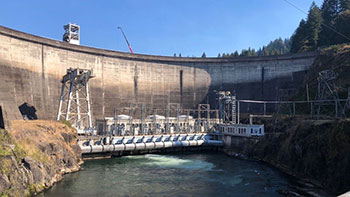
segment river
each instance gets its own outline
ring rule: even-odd
[[[154,154],[131,156],[127,156],[119,158],[86,161],[83,165],[83,170],[79,172],[71,174],[65,176],[63,180],[45,192],[40,196],[279,196],[278,191],[294,191],[293,184],[290,179],[278,171],[260,162],[247,161],[229,157],[221,153],[189,153],[187,154],[159,155]]]

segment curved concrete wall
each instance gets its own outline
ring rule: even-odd
[[[128,107],[130,102],[145,102],[148,109],[155,108],[165,108],[167,103],[182,103],[184,108],[195,108],[198,103],[214,103],[213,90],[222,89],[236,91],[238,98],[245,99],[263,99],[270,100],[278,98],[278,89],[283,88],[297,88],[301,83],[306,72],[315,59],[316,53],[309,53],[293,55],[266,57],[244,57],[229,59],[207,58],[184,58],[131,54],[75,45],[31,35],[0,26],[0,77],[3,84],[0,87],[0,100],[4,103],[14,103],[18,106],[25,102],[33,105],[37,110],[39,118],[48,119],[54,119],[56,116],[61,85],[60,81],[68,67],[92,68],[96,77],[90,81],[93,115],[97,117],[112,116],[115,108]]]

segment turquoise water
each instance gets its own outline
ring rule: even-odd
[[[148,154],[150,155],[129,156],[118,158],[86,161],[83,166],[84,170],[74,174],[66,175],[63,180],[47,191],[41,196],[279,196],[278,190],[292,190],[290,181],[283,175],[277,171],[259,162],[241,160],[226,156],[220,153],[195,153],[191,154],[161,155]]]

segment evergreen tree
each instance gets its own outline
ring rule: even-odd
[[[251,56],[251,48],[249,47],[247,51],[246,57],[247,56]]]
[[[182,53],[179,53],[179,57],[182,57],[181,54]]]
[[[322,20],[323,20],[322,17],[321,12],[317,5],[313,2],[310,8],[309,13],[307,19],[306,28],[306,32],[307,46],[306,51],[309,51],[316,50],[318,46],[319,36],[319,34],[321,30]]]
[[[251,56],[257,56],[257,54],[255,50],[256,49],[252,49],[251,54]]]
[[[306,22],[303,18],[300,23],[298,28],[297,28],[295,32],[292,36],[291,38],[292,42],[291,45],[291,51],[292,53],[296,53],[301,52],[301,49],[305,47],[304,46],[306,39]]]
[[[204,51],[201,57],[203,58],[206,58],[206,55]]]
[[[338,44],[345,43],[349,43],[350,41],[348,38],[349,38],[350,38],[350,10],[346,10],[342,12],[341,12],[338,17],[336,21],[336,28],[343,36],[341,36],[337,34],[336,39],[336,43]],[[345,38],[346,36],[347,38]]]
[[[174,53],[174,57],[176,57],[176,53]]]
[[[324,0],[324,1],[321,7],[322,17],[325,23],[334,22],[337,17],[339,9],[339,0]]]
[[[272,55],[272,52],[275,51],[274,53],[278,53],[276,54],[279,55],[286,54],[290,52],[291,44],[291,40],[289,39],[285,39],[279,38],[275,40],[270,42],[267,46],[264,46],[257,51],[256,50],[256,55],[261,56],[265,56]]]
[[[239,56],[239,52],[237,50],[234,52],[234,56],[237,57]]]
[[[268,49],[264,46],[262,50],[262,56],[269,56],[270,55],[269,50],[266,50]]]
[[[350,10],[350,0],[339,0],[339,11],[342,12],[346,10]]]
[[[221,54],[219,52],[217,57],[220,58],[221,58]]]
[[[323,22],[324,24],[322,27],[319,38],[319,46],[331,45],[335,43],[335,32],[330,28],[334,27],[335,21],[338,15],[339,5],[339,0],[324,0],[324,1],[321,8]]]
[[[240,56],[248,56],[248,52],[249,54],[248,50],[244,49],[242,49]]]

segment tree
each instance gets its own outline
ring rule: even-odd
[[[306,29],[306,35],[308,47],[307,47],[306,51],[311,51],[317,49],[318,45],[319,38],[319,34],[321,30],[322,20],[323,20],[322,17],[321,12],[317,5],[313,2],[310,8],[309,13],[307,18]]]
[[[325,23],[334,22],[337,17],[339,9],[339,0],[324,0],[324,1],[321,7],[322,17]]]
[[[219,52],[217,57],[220,58],[221,58],[221,54]]]
[[[277,55],[280,55],[289,53],[291,49],[291,40],[289,39],[285,39],[279,38],[275,40],[270,42],[269,43],[267,46],[264,46],[257,51],[256,50],[256,55],[261,56],[267,56],[272,55],[272,52],[277,53]]]
[[[239,56],[239,52],[237,50],[234,52],[234,56],[237,57]]]
[[[303,18],[295,32],[292,36],[291,39],[291,51],[292,53],[296,53],[301,52],[301,49],[305,47],[304,46],[306,38],[306,22]]]
[[[350,10],[350,0],[339,0],[339,11],[342,12],[348,10]]]
[[[175,52],[173,56],[176,57],[176,53]]]
[[[346,10],[342,12],[341,12],[338,17],[336,21],[336,28],[343,36],[341,36],[337,34],[336,39],[336,43],[339,44],[343,43],[350,42],[350,40],[347,38],[350,38],[350,10]]]
[[[182,57],[181,54],[182,53],[179,53],[179,57]]]
[[[201,57],[202,58],[206,58],[206,55],[204,51]]]
[[[261,51],[263,51],[258,53],[262,56],[269,56],[270,54],[268,49],[266,49],[268,48],[264,46],[261,50]]]
[[[251,56],[257,56],[257,54],[254,48],[253,50],[252,48],[251,52]]]
[[[244,49],[242,49],[240,56],[248,56],[248,52],[249,54],[248,50]]]
[[[339,0],[324,0],[324,1],[321,8],[322,17],[324,26],[323,24],[319,37],[319,46],[331,45],[335,43],[335,32],[330,28],[334,27],[335,21],[338,15],[339,7]]]

